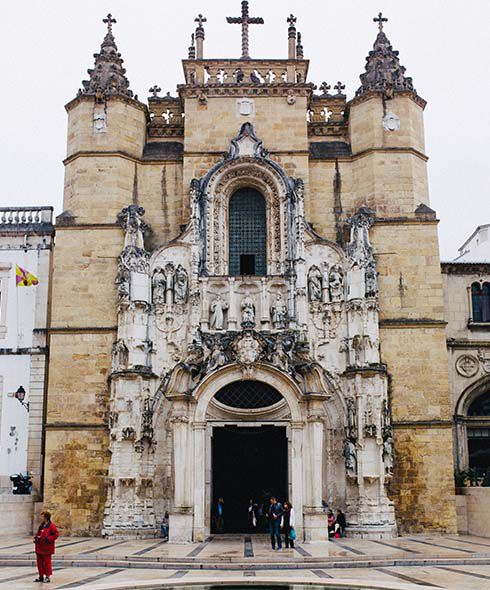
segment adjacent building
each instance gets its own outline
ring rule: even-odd
[[[53,248],[54,231],[52,221],[53,207],[0,207],[0,512],[2,521],[10,530],[30,532],[35,501],[40,498],[43,464],[43,435],[42,431],[47,363],[47,329],[51,257]],[[33,484],[32,494],[27,496],[13,496],[10,475],[30,473]]]

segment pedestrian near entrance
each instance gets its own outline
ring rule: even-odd
[[[161,528],[162,536],[164,540],[164,541],[168,541],[169,537],[169,514],[167,510],[164,514],[162,521]]]
[[[295,524],[294,511],[292,504],[289,502],[284,502],[284,511],[282,519],[282,524],[285,540],[285,549],[291,548],[292,550],[294,547],[294,541],[296,537],[295,528],[294,529]]]
[[[55,540],[59,537],[59,533],[55,524],[51,522],[51,514],[47,511],[41,512],[42,521],[34,538],[36,556],[39,577],[33,581],[38,582],[50,583],[52,574],[52,555],[55,551]]]
[[[281,528],[281,522],[284,511],[282,504],[278,502],[274,495],[270,500],[270,504],[268,512],[270,536],[271,538],[272,551],[276,549],[276,541],[277,543],[277,549],[282,551]]]
[[[258,507],[254,500],[250,499],[248,508],[248,512],[247,516],[249,532],[253,533],[256,532],[257,524],[257,515]]]
[[[338,509],[336,512],[336,522],[338,523],[341,537],[345,537],[346,521],[346,517],[342,510]]]
[[[217,517],[217,525],[216,525],[218,534],[219,533],[224,533],[225,523],[225,508],[224,501],[223,497],[219,497],[217,505],[216,515]]]

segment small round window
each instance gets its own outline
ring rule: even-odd
[[[246,380],[231,383],[223,388],[215,395],[215,399],[219,402],[230,407],[245,409],[255,409],[268,407],[277,403],[283,399],[281,394],[274,388],[264,383],[256,381]]]

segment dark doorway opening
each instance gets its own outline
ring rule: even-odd
[[[220,532],[231,533],[264,532],[268,529],[265,515],[268,509],[270,496],[275,495],[281,503],[287,499],[288,479],[288,472],[286,428],[273,426],[245,427],[228,426],[213,428],[212,449],[212,516],[211,529],[213,533]],[[257,526],[254,532],[251,528],[248,517],[248,507],[251,498],[256,503]],[[224,531],[218,530],[218,515],[217,506],[219,497],[224,498]]]

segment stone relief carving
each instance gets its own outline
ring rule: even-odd
[[[308,296],[310,302],[321,301],[322,295],[322,274],[319,268],[314,264],[309,270],[308,275]]]
[[[188,295],[188,278],[187,271],[179,264],[176,269],[175,274],[174,301],[177,304],[183,304],[187,303]]]
[[[171,304],[183,305],[187,303],[189,295],[189,283],[187,271],[180,264],[175,267],[174,263],[168,262],[163,269],[158,267],[154,273],[152,279],[152,300],[154,304],[159,305],[173,305]]]
[[[165,296],[166,278],[164,273],[161,268],[157,268],[154,273],[152,280],[152,300],[154,304],[159,305],[163,305],[165,302]]]
[[[455,366],[458,373],[462,376],[468,378],[475,376],[478,372],[480,368],[480,364],[478,359],[473,356],[468,354],[464,354],[459,357],[456,361]]]
[[[346,438],[344,442],[343,454],[345,462],[345,468],[348,476],[353,477],[357,476],[357,456],[356,445],[350,439]]]

